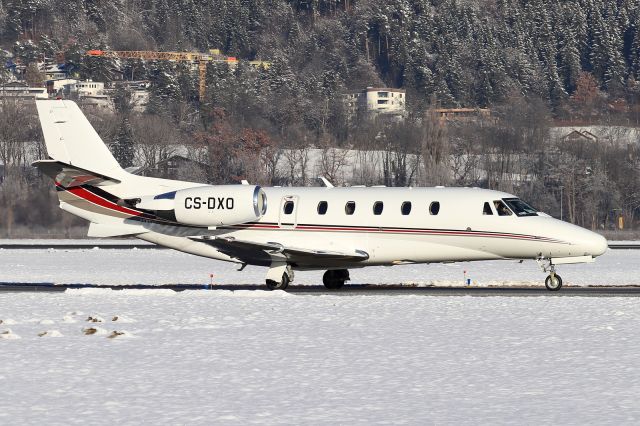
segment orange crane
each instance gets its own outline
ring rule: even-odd
[[[182,61],[195,62],[198,64],[199,76],[199,98],[201,102],[204,98],[206,89],[206,71],[208,62],[225,62],[231,65],[236,65],[238,61],[236,57],[229,57],[222,55],[218,49],[212,49],[209,53],[189,52],[171,52],[149,51],[122,51],[100,50],[90,50],[86,52],[87,56],[127,59],[156,60]],[[263,61],[249,61],[252,66],[261,66],[267,68],[271,63]]]

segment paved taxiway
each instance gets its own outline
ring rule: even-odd
[[[350,296],[357,295],[390,295],[451,296],[498,297],[640,297],[640,286],[605,286],[577,287],[567,286],[556,292],[551,292],[542,287],[419,287],[395,285],[377,285],[355,284],[346,286],[339,290],[328,291],[324,286],[290,286],[286,291],[293,294],[328,295]],[[267,291],[263,285],[218,285],[213,287],[187,284],[161,285],[157,286],[149,285],[125,285],[111,286],[88,284],[71,284],[57,285],[53,283],[0,283],[0,292],[60,292],[68,289],[91,288],[106,288],[114,290],[133,289],[168,289],[176,291],[197,290],[223,290],[232,291],[236,290]]]

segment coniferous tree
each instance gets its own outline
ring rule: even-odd
[[[112,146],[112,151],[115,158],[117,160],[121,167],[126,168],[133,166],[134,162],[134,146],[133,133],[129,118],[127,115],[122,115],[119,128]]]

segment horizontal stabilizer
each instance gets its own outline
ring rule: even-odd
[[[50,177],[58,184],[66,188],[71,188],[84,185],[101,186],[116,184],[120,183],[119,180],[58,161],[54,160],[38,160],[31,165],[38,168],[41,172]]]

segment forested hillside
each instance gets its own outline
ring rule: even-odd
[[[307,110],[304,102],[287,102],[295,99],[313,103],[330,101],[345,90],[380,84],[407,89],[412,112],[416,113],[434,103],[444,106],[489,106],[503,101],[514,92],[543,99],[559,114],[563,105],[576,89],[580,71],[591,72],[600,88],[612,98],[629,99],[639,94],[637,82],[640,71],[640,2],[636,0],[571,0],[567,1],[485,0],[330,0],[285,1],[275,0],[1,0],[0,5],[0,32],[3,46],[28,62],[43,54],[53,57],[57,51],[65,51],[84,76],[99,79],[114,78],[112,69],[100,59],[82,57],[81,53],[92,48],[109,48],[123,50],[193,50],[220,49],[227,54],[245,59],[259,58],[275,62],[274,70],[265,77],[269,87],[246,87],[250,95],[260,96],[260,91],[276,91],[283,99],[282,105],[314,126],[320,112]],[[162,81],[162,64],[139,64],[125,75],[141,78],[150,76]],[[176,87],[164,87],[164,94],[186,99],[194,96],[194,87],[176,82]],[[219,82],[217,88],[223,91],[230,88]]]

